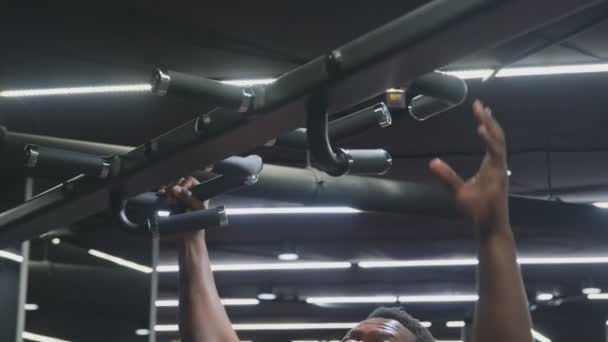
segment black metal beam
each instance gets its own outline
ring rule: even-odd
[[[601,2],[594,0],[570,0],[557,2],[553,0],[506,0],[502,1],[464,0],[460,1],[437,0],[339,49],[349,61],[341,80],[315,79],[318,59],[301,67],[281,78],[268,89],[268,97],[276,96],[273,106],[259,111],[254,115],[245,117],[240,114],[228,112],[212,114],[212,127],[196,137],[191,136],[198,121],[194,120],[127,154],[123,159],[124,172],[117,178],[106,181],[95,181],[85,178],[74,179],[0,215],[0,246],[38,236],[58,226],[64,226],[111,207],[111,194],[134,195],[199,168],[263,144],[287,131],[297,128],[304,121],[306,102],[309,92],[318,86],[329,86],[330,112],[335,112],[380,94],[390,87],[406,84],[421,75],[432,71],[474,52],[490,47]],[[390,45],[378,45],[385,38]],[[355,51],[362,53],[352,60]],[[215,119],[221,123],[215,126]]]

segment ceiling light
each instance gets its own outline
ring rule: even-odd
[[[608,257],[601,256],[603,257],[557,257],[535,258],[518,258],[519,264],[524,265],[552,265],[575,264],[597,264],[608,263]]]
[[[314,304],[318,305],[327,304],[350,304],[383,303],[396,303],[398,299],[396,296],[344,296],[340,297],[309,297],[305,299],[308,304]]]
[[[474,258],[465,258],[461,259],[441,259],[419,260],[392,260],[362,261],[357,265],[362,268],[404,268],[427,267],[471,266],[478,265],[478,260]],[[608,263],[608,256],[595,256],[591,257],[526,257],[518,258],[518,263],[522,265],[552,265],[575,264],[603,264]]]
[[[171,214],[171,212],[166,210],[161,210],[157,211],[156,215],[159,217],[169,217]]]
[[[348,214],[361,213],[360,210],[348,207],[277,207],[273,208],[226,208],[226,215],[274,215],[297,214]]]
[[[8,90],[0,91],[0,97],[25,97],[46,96],[69,95],[95,94],[108,93],[148,92],[151,92],[151,84],[126,84],[124,85],[87,86],[81,87],[49,88],[30,89]]]
[[[264,78],[260,79],[246,79],[226,80],[220,81],[221,83],[244,87],[256,85],[265,85],[270,84],[276,81],[276,79],[272,78]]]
[[[408,260],[373,261],[362,261],[358,263],[358,266],[362,268],[397,268],[420,267],[436,267],[459,266],[470,266],[478,264],[478,260],[473,258],[466,259],[452,259]]]
[[[24,309],[27,311],[35,311],[39,309],[39,305],[31,303],[29,303],[24,305]]]
[[[587,288],[583,288],[581,292],[586,295],[597,294],[601,293],[603,291],[599,288],[591,287]]]
[[[539,293],[538,295],[537,293],[536,300],[539,301],[549,301],[553,299],[554,297],[554,295],[550,293]]]
[[[461,328],[466,326],[466,322],[464,321],[450,321],[446,322],[446,327],[451,328]]]
[[[512,171],[511,170],[507,170],[507,176],[511,177],[510,176],[512,175]]]
[[[87,252],[93,256],[109,261],[118,265],[133,269],[145,273],[152,273],[153,269],[147,266],[141,265],[131,261],[129,261],[97,250],[91,249]]]
[[[545,66],[517,67],[505,68],[499,71],[496,78],[509,77],[536,76],[569,74],[592,73],[608,72],[608,63],[602,63],[600,64],[585,64],[563,65]],[[470,70],[461,70],[441,71],[441,72],[464,79],[484,79],[490,76],[495,71],[492,69],[472,69]]]
[[[551,342],[553,341],[544,335],[533,329],[531,331],[534,339],[537,341],[542,342]]]
[[[608,300],[608,293],[598,293],[596,294],[591,294],[587,295],[587,298],[590,300]]]
[[[404,303],[439,303],[462,302],[476,302],[480,297],[476,294],[466,294],[464,295],[408,295],[399,297],[399,302]]]
[[[226,299],[221,299],[223,306],[246,306],[257,305],[260,303],[258,299],[252,298],[230,298]],[[170,299],[166,300],[155,300],[155,307],[176,307],[179,305],[179,301],[176,299]]]
[[[347,269],[352,266],[350,262],[283,262],[281,263],[255,263],[247,264],[243,263],[233,264],[224,264],[212,265],[212,270],[216,272],[252,271],[281,271],[304,270],[318,270],[341,269]],[[179,265],[160,265],[156,268],[158,272],[179,272]]]
[[[357,326],[361,322],[340,322],[336,323],[262,323],[240,324],[233,324],[232,326],[235,331],[268,331],[291,330],[334,330],[351,329]],[[155,331],[160,332],[173,332],[178,331],[178,324],[170,324],[168,325],[155,325]],[[429,322],[420,322],[423,327],[431,327],[433,323]]]
[[[285,261],[295,261],[299,259],[299,255],[296,253],[292,253],[286,252],[288,253],[282,253],[278,254],[277,258],[280,260]]]
[[[145,336],[149,335],[149,330],[147,329],[137,329],[135,332],[136,335],[141,336]]]
[[[52,239],[51,242],[54,245],[59,245],[61,243],[61,239],[57,237],[56,237]]]
[[[45,336],[28,332],[23,332],[22,334],[22,338],[26,340],[40,342],[71,342],[66,340]]]
[[[0,257],[3,258],[11,260],[17,262],[21,262],[23,261],[23,257],[20,255],[10,252],[4,250],[0,250]]]
[[[608,209],[608,202],[596,202],[592,204],[594,205],[594,206],[598,208],[604,209]]]
[[[264,301],[272,301],[277,299],[277,295],[271,285],[266,284],[260,288],[257,297],[258,299]]]

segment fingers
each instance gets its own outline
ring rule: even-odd
[[[455,192],[464,184],[464,180],[447,164],[443,161],[439,159],[435,159],[431,161],[429,166],[432,172],[437,176],[448,186]]]
[[[506,156],[506,144],[503,130],[493,116],[490,107],[484,107],[480,100],[476,100],[473,106],[473,111],[478,122],[479,123],[478,132],[485,144],[488,152],[489,152],[491,157],[495,158],[504,159]]]

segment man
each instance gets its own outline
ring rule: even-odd
[[[475,342],[532,342],[531,324],[525,291],[516,258],[516,248],[509,220],[507,195],[508,189],[505,134],[493,117],[490,109],[483,106],[480,101],[476,101],[473,110],[478,123],[478,133],[486,147],[486,152],[477,175],[466,181],[456,174],[450,166],[437,158],[430,163],[430,168],[452,191],[455,199],[465,215],[474,225],[479,247],[478,286],[479,296],[473,333]],[[180,333],[184,342],[235,342],[239,340],[222,305],[214,283],[205,241],[204,231],[183,235],[179,240],[180,285]],[[369,318],[347,333],[343,341],[351,342],[430,342],[434,340],[429,331],[417,321],[400,309],[381,308],[372,313]],[[204,204],[192,198],[189,189],[199,183],[194,178],[180,179],[176,186],[162,190],[170,197],[193,209],[203,208]]]

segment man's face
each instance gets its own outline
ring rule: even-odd
[[[373,318],[362,322],[356,327],[349,331],[344,338],[342,342],[415,342],[416,338],[411,332],[400,323],[394,320],[379,318]]]

